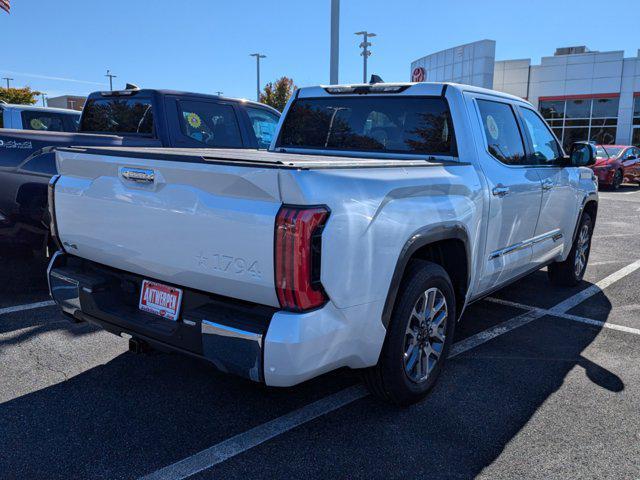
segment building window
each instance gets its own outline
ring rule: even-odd
[[[568,150],[572,143],[578,141],[591,141],[601,144],[614,144],[616,139],[619,98],[575,98],[562,100],[540,100],[539,105],[539,111],[552,128],[557,137],[562,142],[564,149]],[[638,108],[638,125],[640,129],[640,108]]]
[[[633,121],[632,140],[632,144],[637,147],[640,147],[640,92],[639,94],[635,94],[634,99]]]

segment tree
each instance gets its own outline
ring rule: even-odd
[[[284,76],[273,82],[266,84],[263,91],[260,95],[260,102],[270,106],[282,112],[295,89],[297,88],[292,79]]]
[[[0,88],[0,100],[3,100],[8,103],[15,104],[21,104],[32,105],[38,101],[37,97],[42,94],[37,91],[33,90],[29,87],[25,87],[23,88]]]

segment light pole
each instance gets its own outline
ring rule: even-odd
[[[104,76],[109,78],[110,86],[110,91],[113,91],[113,78],[117,78],[117,76],[110,73],[110,71],[108,68],[106,75]]]
[[[369,48],[372,44],[367,39],[377,36],[375,33],[371,33],[366,31],[355,32],[356,35],[363,35],[363,42],[360,43],[359,47],[363,49],[360,55],[363,56],[363,83],[367,83],[367,71],[368,57],[371,56],[371,52]]]
[[[262,58],[266,58],[266,55],[263,55],[259,53],[254,53],[249,55],[252,56],[256,58],[257,78],[257,94],[256,98],[258,102],[260,99],[260,91],[261,87],[260,80],[260,59]]]
[[[45,93],[41,93],[42,103],[43,107],[46,107],[46,95]]]
[[[15,79],[7,77],[3,77],[3,80],[6,80],[7,87],[5,88],[9,89],[10,87],[10,81],[12,81]]]
[[[339,84],[339,27],[340,5],[340,0],[331,0],[331,29],[330,52],[330,84]]]

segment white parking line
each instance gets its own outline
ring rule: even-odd
[[[617,261],[610,260],[612,261],[604,261],[590,262],[589,261],[588,266],[598,266],[610,264],[621,264],[626,263],[625,261],[615,260]]]
[[[223,441],[209,448],[145,476],[141,480],[179,480],[187,478],[221,463],[288,431],[367,396],[366,390],[360,386],[354,386],[319,400],[299,409]],[[531,322],[546,315],[543,310],[532,310],[454,344],[449,357],[454,357],[501,335]],[[640,259],[610,275],[596,284],[549,309],[554,315],[563,314],[573,306],[575,297],[583,301],[599,292],[603,289],[640,268]]]
[[[597,320],[585,317],[569,314],[556,312],[554,311],[510,301],[491,297],[484,299],[490,302],[527,310],[531,312],[536,311],[542,312],[543,314],[587,324],[633,334],[640,335],[640,329],[625,326]]]
[[[638,233],[623,233],[621,234],[609,234],[595,235],[594,234],[593,239],[599,239],[618,238],[629,237],[634,236],[638,236]]]
[[[55,302],[51,300],[48,301],[36,302],[35,303],[19,305],[3,308],[0,309],[0,315],[17,312],[40,308],[51,306],[55,305]]]

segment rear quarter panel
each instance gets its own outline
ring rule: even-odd
[[[483,200],[480,179],[474,167],[467,163],[453,166],[437,166],[410,168],[355,169],[324,171],[320,170],[289,173],[295,178],[286,179],[287,172],[282,172],[283,202],[291,204],[325,204],[330,208],[331,214],[323,234],[321,281],[333,303],[340,309],[373,302],[380,304],[380,312],[386,298],[394,271],[404,245],[419,230],[455,225],[462,227],[467,233],[472,251],[477,247],[483,207]]]

